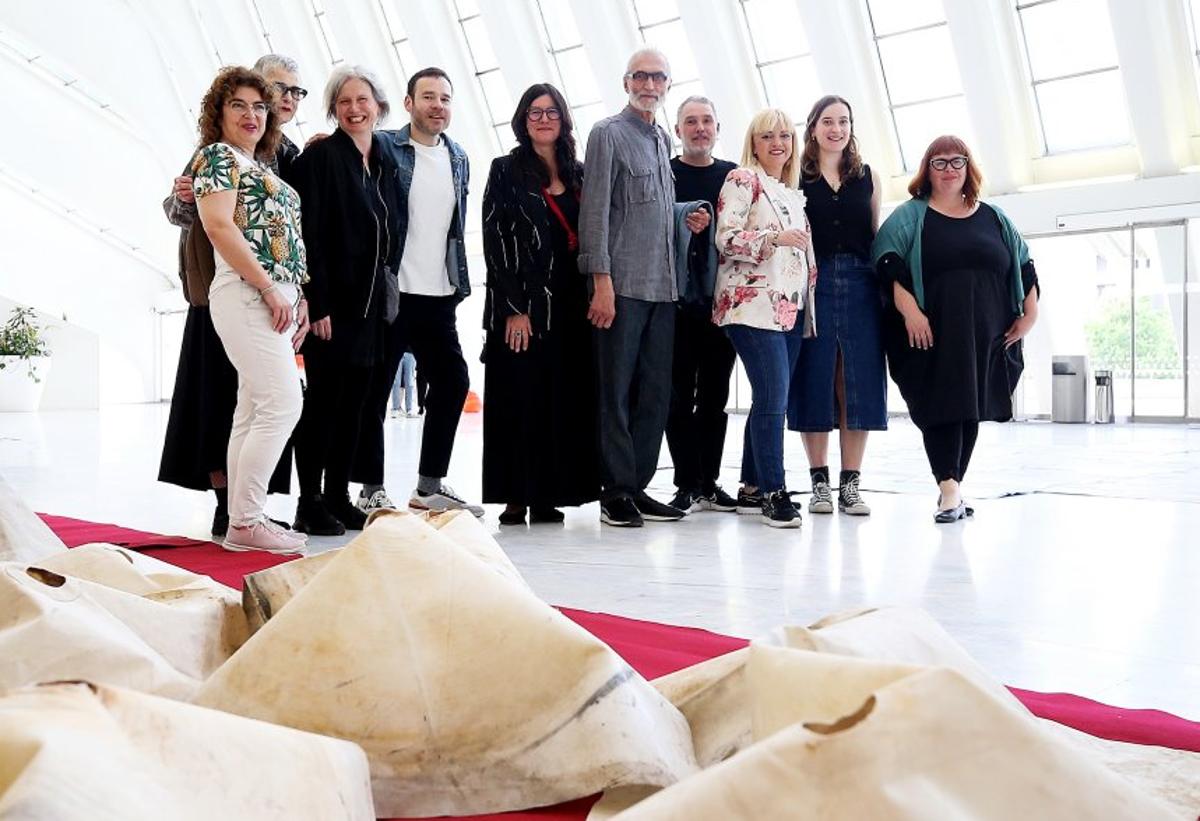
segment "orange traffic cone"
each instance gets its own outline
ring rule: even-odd
[[[479,413],[482,409],[482,402],[479,396],[473,391],[468,391],[465,401],[463,409],[465,413]]]

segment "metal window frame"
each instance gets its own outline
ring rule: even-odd
[[[496,141],[496,145],[500,152],[504,154],[504,142],[498,130],[498,126],[504,123],[497,120],[481,78],[483,74],[501,71],[499,66],[481,72],[465,28],[465,22],[482,17],[478,13],[464,16],[460,13],[458,0],[449,0],[464,45],[471,62],[475,77],[484,106],[487,113],[487,118]]]
[[[755,64],[756,70],[765,99],[770,106],[771,102],[763,72],[764,68],[780,64],[789,60],[800,59],[813,56],[811,48],[806,52],[797,52],[796,54],[764,61],[760,59],[754,31],[750,23],[746,5],[753,0],[738,0],[739,7]]]
[[[582,35],[579,43],[559,48],[555,47],[545,15],[542,0],[532,0],[545,37],[545,43],[557,74],[562,93],[567,100],[573,120],[578,109],[589,105],[593,105],[603,101],[599,99],[591,102],[573,102],[567,90],[567,86],[561,64],[559,60],[559,55],[570,51],[583,49]],[[576,30],[578,30],[578,24],[576,20]],[[572,19],[575,15],[571,11]]]
[[[336,56],[331,40],[332,34],[327,30],[325,18],[327,11],[320,0],[309,0],[313,21],[322,42],[331,67],[345,62],[344,56]]]

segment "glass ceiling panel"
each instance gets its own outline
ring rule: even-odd
[[[960,97],[918,104],[894,109],[893,114],[899,138],[901,151],[905,169],[910,172],[915,172],[930,142],[939,135],[952,134],[964,140],[974,153],[978,154],[978,148],[967,112],[964,98]]]
[[[897,105],[963,93],[961,82],[948,26],[943,25],[935,28],[921,30],[878,40],[878,46],[891,104]]]
[[[1090,70],[1115,67],[1119,64],[1106,0],[1054,0],[1031,7],[1018,7],[1032,76],[1035,81],[1057,78]]]
[[[1131,140],[1130,127],[1124,88],[1120,71],[1113,71],[1048,82],[1035,86],[1048,152],[1053,153],[1065,151],[1126,144]]]
[[[634,4],[637,15],[639,25],[644,27],[668,20],[678,18],[680,14],[676,0],[634,0]]]
[[[808,53],[810,49],[795,0],[741,0],[749,33],[757,59],[760,64]]]
[[[876,36],[883,36],[945,21],[945,15],[941,0],[868,0],[868,7]]]

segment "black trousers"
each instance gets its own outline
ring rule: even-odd
[[[379,367],[350,366],[343,346],[336,346],[310,335],[303,348],[307,384],[302,415],[295,436],[296,463],[301,495],[308,496],[324,493],[330,499],[348,495],[349,476],[368,388]]]
[[[351,478],[364,484],[382,485],[384,481],[384,425],[387,418],[391,390],[403,353],[411,349],[417,364],[418,379],[427,382],[419,471],[422,476],[441,478],[447,475],[457,429],[469,387],[468,369],[460,345],[456,325],[457,296],[429,296],[400,293],[399,313],[387,332],[384,364],[372,375]]]
[[[667,443],[675,466],[674,482],[677,488],[710,493],[717,483],[727,426],[726,406],[730,381],[736,357],[733,346],[722,329],[712,323],[710,317],[681,309],[676,313],[672,373],[672,392],[666,430]]]
[[[977,438],[979,426],[978,421],[963,421],[922,428],[925,449],[933,474],[938,482],[950,480],[963,481]]]
[[[598,379],[598,426],[602,501],[634,496],[647,486],[655,474],[670,402],[672,354],[676,305],[670,302],[651,302],[618,296],[616,300],[616,316],[610,329],[593,329],[594,348]]]

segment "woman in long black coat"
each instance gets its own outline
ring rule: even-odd
[[[507,504],[500,518],[501,524],[523,524],[529,507],[531,522],[558,522],[564,519],[557,507],[579,505],[598,499],[594,375],[585,278],[578,274],[578,211],[583,169],[576,159],[571,114],[561,93],[551,84],[535,84],[523,94],[511,123],[519,146],[493,162],[483,201],[484,254],[487,266],[483,478],[483,502]]]

